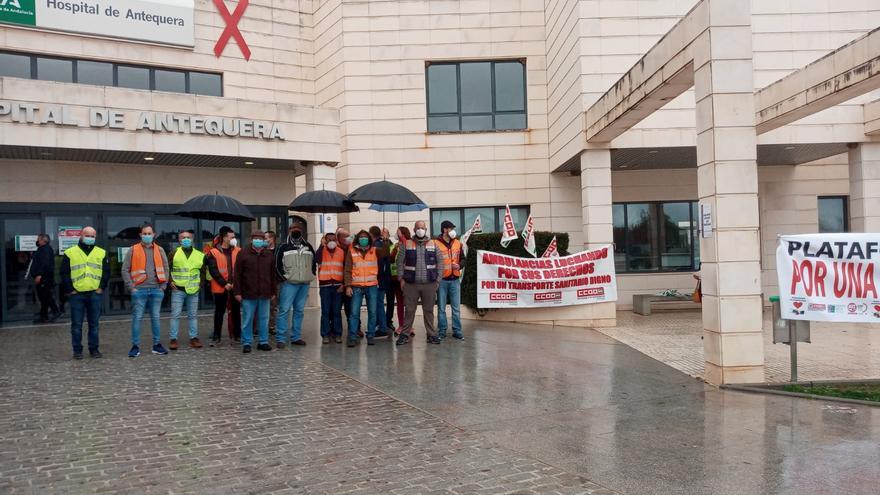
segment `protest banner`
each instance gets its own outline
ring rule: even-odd
[[[880,257],[880,234],[845,233],[837,234],[780,235],[776,254],[781,310],[783,319],[842,322],[880,322],[880,300],[877,288],[878,261]]]
[[[612,246],[608,245],[595,250],[585,251],[564,257],[540,258],[521,258],[483,250],[477,251],[477,308],[551,307],[617,301],[617,289]]]
[[[533,219],[531,215],[529,215],[526,222],[526,225],[522,232],[523,244],[524,248],[532,257],[536,257],[536,250],[534,232],[534,224]]]
[[[552,240],[548,246],[545,250],[541,257],[543,258],[554,257],[559,257],[558,246],[556,236],[554,236]]]
[[[505,205],[505,213],[503,221],[503,235],[500,244],[505,248],[509,245],[511,241],[517,238],[517,231],[513,221],[509,205]]]

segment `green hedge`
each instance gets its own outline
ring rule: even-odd
[[[461,285],[461,303],[473,309],[477,310],[477,282],[476,278],[477,262],[477,251],[481,250],[501,253],[506,255],[529,258],[532,256],[524,249],[522,237],[512,240],[507,248],[503,248],[500,243],[502,233],[487,233],[485,234],[473,234],[468,241],[468,253],[465,263],[465,268]],[[542,232],[535,232],[536,252],[539,257],[551,242],[554,236],[557,238],[557,248],[561,256],[568,255],[569,237],[567,233]]]

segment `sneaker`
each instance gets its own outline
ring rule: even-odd
[[[258,350],[263,351],[271,351],[272,349],[272,347],[267,343],[262,343],[257,346],[257,347]]]
[[[190,347],[193,348],[201,348],[204,346],[203,345],[197,337],[195,338],[190,339]]]
[[[220,341],[220,339],[221,338],[212,336],[212,337],[209,344],[211,346],[209,347],[214,347],[215,345],[219,345]]]
[[[323,337],[322,340],[322,344],[330,344],[331,341],[329,337]]]
[[[291,342],[291,345],[296,346],[306,346],[307,344],[304,340],[300,339]]]
[[[427,343],[430,344],[441,344],[442,340],[439,337],[435,336],[434,337],[430,337],[427,339]]]
[[[178,343],[176,339],[171,339],[169,345],[169,350],[175,351],[178,350]]]
[[[368,346],[372,346],[375,345],[374,338],[370,337],[367,337],[366,341]]]
[[[357,341],[355,340],[348,340],[347,345],[347,347],[354,347],[357,345]]]
[[[446,337],[445,333],[438,333],[437,337],[441,340],[444,340]]]
[[[287,345],[283,342],[278,341],[277,343],[276,341],[276,348],[280,350],[285,348],[286,346]]]
[[[133,345],[128,354],[128,357],[133,358],[140,356],[139,346],[135,345]]]
[[[168,352],[161,343],[158,343],[152,346],[152,353],[155,354],[162,355],[166,355],[169,353]]]
[[[90,351],[90,357],[96,359],[102,358],[103,356],[101,352],[99,350],[95,349],[94,351]]]
[[[455,334],[454,332],[453,337],[453,338],[458,340],[463,341],[464,339],[464,338],[463,334],[459,333]]]
[[[242,348],[242,352],[245,353],[250,353],[252,349],[250,345],[244,345]]]
[[[82,360],[83,358],[83,353],[81,352],[75,352],[73,355],[73,359],[76,360]]]
[[[378,339],[381,338],[386,338],[389,336],[389,332],[386,330],[380,330],[375,333],[374,338]]]
[[[398,337],[396,341],[396,345],[399,346],[405,345],[409,342],[409,338],[406,334],[402,333]]]
[[[341,336],[336,336],[334,340],[336,342],[334,343],[340,344],[344,341],[343,340]]]

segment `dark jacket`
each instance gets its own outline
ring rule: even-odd
[[[382,253],[378,260],[378,289],[380,290],[387,291],[391,289],[392,280],[391,271],[391,265],[392,261],[390,257],[390,250],[391,246],[390,242],[379,239],[374,242],[374,245],[377,249],[377,254]]]
[[[232,275],[228,281],[220,274],[216,261],[210,251],[206,255],[205,264],[206,264],[208,272],[215,281],[222,286],[232,283],[232,279],[234,276],[236,270],[232,263],[232,255],[233,249],[232,247],[224,248],[218,245],[217,249],[224,253],[227,259],[227,266],[232,271]]]
[[[48,244],[39,247],[35,253],[30,269],[30,278],[33,279],[38,276],[42,276],[41,284],[45,285],[54,283],[55,263],[54,249]]]
[[[241,296],[245,299],[268,299],[276,296],[277,286],[273,249],[264,249],[259,253],[251,246],[242,249],[237,258],[234,275],[233,292],[234,296]]]
[[[71,294],[74,290],[71,278],[70,261],[69,257],[63,255],[60,269],[61,285],[64,294]],[[110,272],[109,257],[105,256],[102,263],[102,277],[100,281],[99,287],[103,292],[107,287],[109,282]],[[80,242],[79,247],[88,255],[95,246],[88,246]]]

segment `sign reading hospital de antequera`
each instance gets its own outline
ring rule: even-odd
[[[878,277],[880,273],[880,235],[865,233],[846,233],[841,234],[780,235],[776,256],[782,318],[798,320],[880,323],[880,296],[878,292]]]
[[[193,0],[102,0],[98,1],[56,0],[0,0],[0,23],[18,25],[36,28],[143,41],[163,44],[194,47]]]
[[[531,258],[521,258],[488,251],[477,251],[477,306],[481,308],[550,307],[617,301],[617,288],[612,249],[610,245],[594,250],[586,251],[563,257]]]

